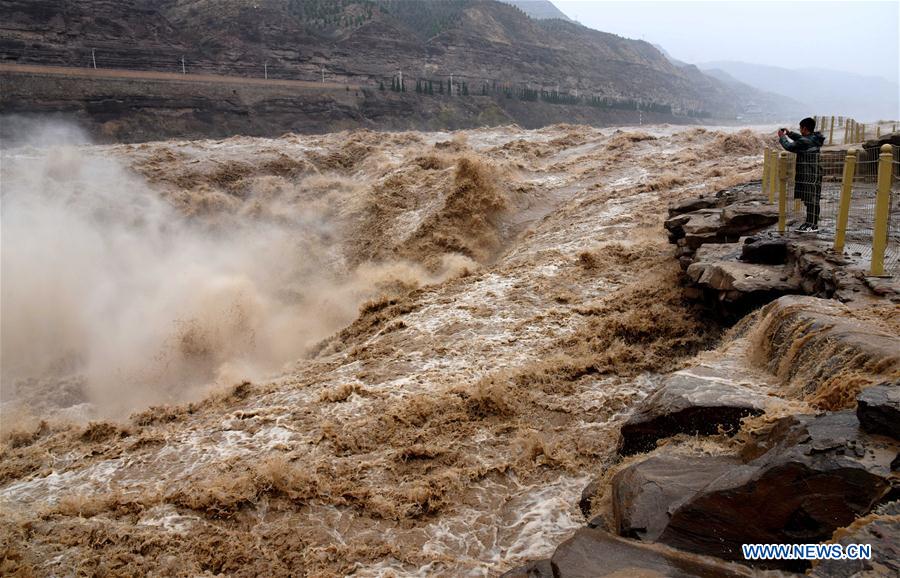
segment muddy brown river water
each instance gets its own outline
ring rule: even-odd
[[[681,367],[697,353],[716,346],[722,332],[683,297],[661,223],[670,202],[759,178],[763,134],[750,130],[656,126],[606,129],[562,125],[533,131],[510,127],[443,133],[379,133],[359,131],[320,136],[296,136],[3,151],[4,363],[2,400],[4,444],[0,477],[2,533],[9,563],[39,575],[87,573],[358,576],[494,575],[527,559],[545,556],[586,521],[576,505],[582,488],[612,460],[618,427],[631,406],[650,392],[660,373]]]

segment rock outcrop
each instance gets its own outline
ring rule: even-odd
[[[850,527],[837,531],[831,541],[845,547],[851,544],[867,545],[871,547],[871,558],[855,560],[825,560],[815,563],[810,575],[817,578],[855,578],[883,576],[900,576],[900,502],[895,501],[880,507],[871,515],[856,521]]]
[[[896,542],[900,534],[900,480],[900,395],[896,378],[900,371],[900,336],[890,332],[891,304],[886,300],[868,302],[866,311],[831,300],[783,293],[819,293],[837,296],[864,288],[840,256],[831,255],[819,245],[761,231],[734,243],[722,223],[723,215],[747,228],[766,221],[742,216],[746,202],[731,212],[716,198],[701,198],[672,206],[667,227],[693,284],[722,302],[769,304],[740,323],[712,359],[700,357],[695,366],[672,373],[636,407],[621,428],[618,452],[624,455],[653,452],[641,461],[630,461],[610,478],[598,478],[585,489],[580,504],[586,515],[595,509],[594,496],[608,498],[611,510],[598,516],[618,538],[587,528],[558,548],[551,560],[553,575],[607,575],[608,570],[655,575],[704,575],[709,569],[674,570],[647,560],[632,539],[656,549],[665,544],[678,556],[685,551],[751,566],[754,573],[809,570],[809,560],[745,560],[742,544],[872,543],[883,552],[868,560],[816,563],[812,573],[817,576],[894,575],[898,570]],[[741,435],[718,448],[683,436],[658,448],[658,440],[680,434],[701,435],[737,432]],[[633,566],[619,566],[620,550],[628,546]],[[836,411],[816,414],[816,408]],[[723,568],[710,575],[726,575]]]
[[[724,308],[723,312],[738,316],[783,295],[801,293],[801,281],[786,264],[773,266],[746,262],[739,260],[742,252],[738,244],[705,244],[697,250],[690,265],[686,268],[686,273],[692,284],[705,294],[713,297],[717,305]]]
[[[695,291],[728,306],[732,314],[763,304],[762,309],[738,323],[718,350],[699,356],[694,366],[664,376],[658,389],[638,404],[620,429],[618,452],[626,456],[652,452],[639,462],[632,458],[587,485],[578,504],[585,516],[598,515],[556,550],[550,561],[551,576],[720,576],[730,572],[809,571],[810,560],[745,560],[741,546],[750,543],[772,544],[871,543],[883,552],[870,560],[821,562],[812,569],[815,576],[895,575],[898,570],[896,542],[900,534],[900,517],[894,509],[900,496],[900,383],[900,336],[895,333],[892,282],[877,286],[842,256],[830,253],[824,243],[761,231],[731,239],[772,219],[770,209],[759,210],[733,192],[727,196],[739,205],[729,209],[725,195],[690,200],[672,207],[666,225]],[[699,566],[685,566],[685,552],[696,554]],[[720,559],[741,564],[721,567],[703,565]],[[717,434],[717,442],[693,437]],[[546,560],[529,568],[547,570]],[[726,443],[721,435],[739,433]]]
[[[869,387],[863,390],[857,398],[857,415],[863,429],[872,434],[887,435],[900,441],[900,381],[889,384],[881,384]]]
[[[728,578],[758,575],[750,569],[740,565],[677,550],[658,544],[646,544],[625,539],[596,529],[586,528],[577,531],[575,535],[557,548],[550,560],[554,578],[590,578],[635,576],[698,577],[702,576]]]
[[[755,343],[756,359],[765,370],[778,378],[782,395],[786,397],[802,398],[823,409],[839,409],[853,406],[856,396],[863,387],[883,381],[886,376],[900,375],[900,337],[883,328],[855,317],[851,308],[835,301],[801,296],[785,296],[769,304],[760,311],[756,327]]]
[[[675,373],[667,378],[657,390],[637,406],[634,412],[621,428],[618,451],[625,456],[654,449],[657,440],[681,433],[692,435],[709,435],[721,432],[733,434],[737,431],[743,418],[763,413],[767,399],[756,390],[731,382],[726,377],[701,367]]]
[[[782,265],[786,263],[788,255],[788,240],[783,236],[768,231],[758,235],[745,238],[741,247],[740,259],[744,262],[749,263],[771,265]]]
[[[549,559],[543,559],[541,560],[536,560],[510,570],[501,575],[501,578],[554,578],[554,574],[552,565]]]
[[[686,269],[693,260],[695,252],[703,245],[711,243],[736,243],[739,238],[748,234],[760,231],[776,223],[778,219],[777,208],[761,200],[755,199],[740,200],[727,206],[708,206],[721,204],[711,199],[693,200],[670,209],[670,217],[664,224],[669,236],[669,241],[677,245],[677,254],[682,267]],[[682,210],[690,210],[690,212],[678,213]],[[697,205],[704,208],[694,209]],[[724,195],[723,199],[730,198]]]
[[[784,418],[761,437],[757,447],[764,448],[762,455],[744,464],[733,464],[720,457],[649,459],[631,466],[617,475],[614,481],[614,512],[619,531],[623,534],[654,539],[674,547],[731,560],[742,560],[741,543],[815,543],[828,539],[834,531],[870,511],[875,504],[891,492],[891,464],[900,450],[900,443],[884,437],[872,436],[861,430],[854,411],[844,411],[816,417],[808,416]],[[794,561],[772,561],[761,565],[798,570],[805,566]]]
[[[618,473],[612,480],[615,527],[619,535],[651,542],[657,541],[668,525],[673,506],[690,499],[711,482],[742,464],[738,459],[731,457],[710,457],[700,460],[689,457],[658,454]]]
[[[665,223],[670,242],[676,245],[676,256],[688,277],[697,297],[702,297],[727,317],[736,318],[782,295],[805,294],[848,302],[878,296],[900,303],[900,280],[870,278],[866,277],[868,264],[854,257],[836,254],[831,249],[831,240],[799,235],[792,231],[781,234],[770,229],[778,220],[777,206],[758,196],[754,196],[746,187],[722,192],[714,197],[702,197],[670,206],[669,218]]]

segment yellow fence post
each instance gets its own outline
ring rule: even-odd
[[[778,203],[779,210],[778,229],[778,233],[784,233],[786,225],[786,215],[787,203],[786,195],[787,173],[787,152],[778,152],[777,168],[779,196]]]
[[[834,131],[835,117],[832,115],[830,118],[830,124],[829,133],[828,144],[831,145],[833,144],[833,135]]]
[[[892,162],[893,158],[891,145],[886,144],[881,147],[881,152],[879,156],[875,213],[875,220],[873,228],[872,257],[870,272],[871,276],[880,276],[884,274],[884,257],[887,241],[890,195]]]
[[[769,201],[774,204],[776,191],[778,186],[777,184],[778,180],[778,161],[779,155],[778,150],[772,149],[770,153],[770,169],[769,194]]]
[[[764,147],[763,172],[761,186],[761,190],[764,195],[768,193],[771,198],[771,195],[769,190],[770,172],[771,168],[770,151],[768,147]]]
[[[793,185],[792,189],[794,192],[793,202],[790,206],[790,214],[796,217],[798,215],[804,210],[803,199],[796,197],[796,156],[788,153],[786,167],[786,182]]]
[[[844,163],[842,178],[841,193],[834,245],[835,252],[841,253],[843,252],[849,215],[849,211],[851,199],[853,179],[855,175],[857,156],[856,150],[851,148],[847,152]]]

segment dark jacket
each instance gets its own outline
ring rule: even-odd
[[[794,190],[794,197],[810,200],[821,194],[821,187],[823,171],[819,161],[820,147],[825,143],[825,137],[818,131],[805,136],[795,132],[788,132],[786,136],[780,137],[780,143],[785,150],[796,154],[796,166],[794,178],[795,185]]]

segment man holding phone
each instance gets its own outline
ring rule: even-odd
[[[814,233],[819,231],[818,224],[820,209],[823,170],[820,164],[819,156],[821,147],[826,140],[820,132],[815,131],[815,120],[808,117],[800,121],[800,133],[789,131],[785,128],[779,129],[778,134],[781,146],[786,150],[796,154],[796,163],[794,197],[801,199],[806,207],[806,219],[796,230],[800,232]]]

